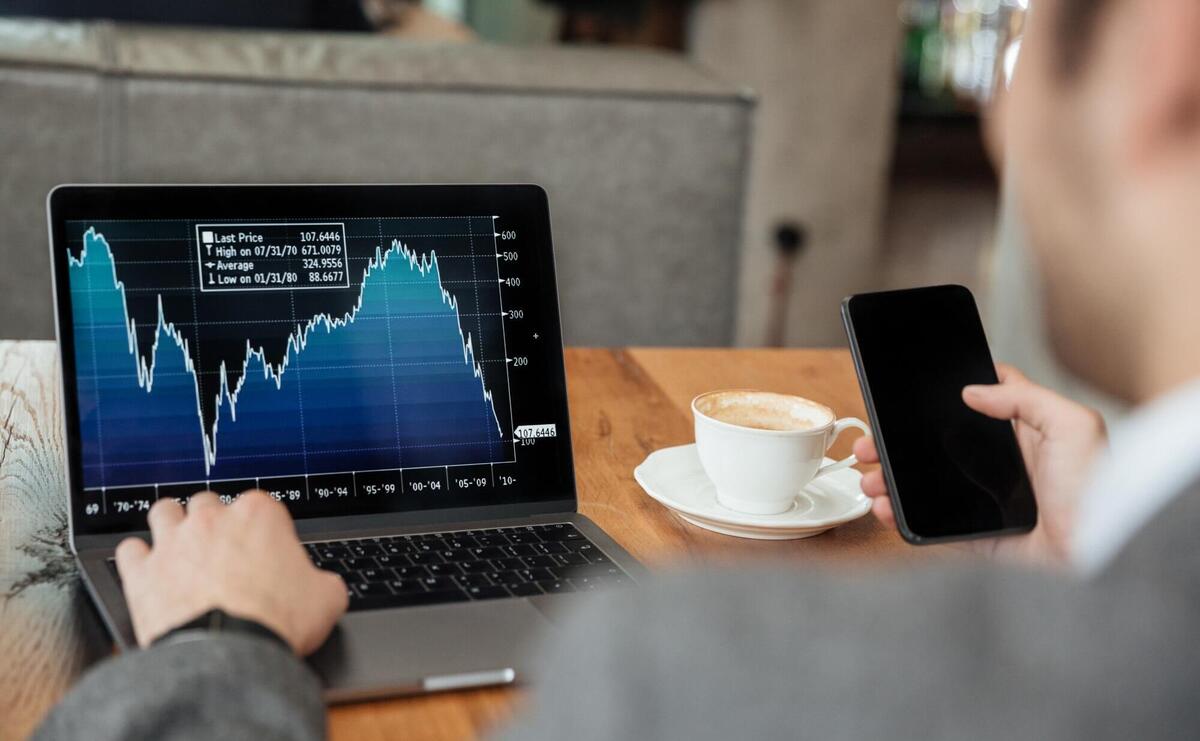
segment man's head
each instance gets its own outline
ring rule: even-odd
[[[1200,373],[1200,342],[1192,328],[1200,315],[1200,187],[1200,1],[1186,0],[1034,0],[1007,109],[1007,143],[1033,248],[1044,277],[1048,327],[1060,358],[1079,374],[1118,396],[1139,401]]]

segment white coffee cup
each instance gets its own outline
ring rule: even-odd
[[[869,425],[856,418],[838,419],[830,407],[801,397],[754,390],[711,391],[696,397],[692,403],[698,452],[703,468],[716,488],[718,502],[727,508],[745,513],[767,515],[783,513],[791,509],[798,494],[817,477],[854,465],[858,461],[853,455],[822,467],[825,454],[842,432],[854,427],[870,435]]]

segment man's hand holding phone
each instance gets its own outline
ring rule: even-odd
[[[987,554],[1052,564],[1066,564],[1069,553],[1069,542],[1075,519],[1076,504],[1087,482],[1087,476],[1095,457],[1107,444],[1107,433],[1102,417],[1095,411],[1033,383],[1014,367],[998,363],[999,385],[967,386],[961,394],[968,407],[991,418],[1012,421],[1025,464],[1030,475],[1040,514],[1036,528],[1025,536],[966,541],[967,546]],[[861,485],[865,494],[873,499],[872,512],[881,522],[895,527],[894,513],[882,472],[877,469],[864,474]],[[874,464],[880,460],[873,438],[861,438],[855,442],[853,451],[861,463]]]

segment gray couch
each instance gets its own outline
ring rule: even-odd
[[[406,43],[383,37],[323,34],[276,34],[0,20],[0,337],[53,337],[43,203],[47,189],[59,182],[536,182],[551,194],[566,339],[573,344],[727,344],[733,340],[741,219],[753,103],[743,91],[716,80],[679,57],[653,53]]]

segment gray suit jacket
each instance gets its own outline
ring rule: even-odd
[[[669,576],[641,588],[586,601],[550,647],[535,704],[519,725],[504,732],[505,739],[708,739],[763,738],[862,739],[1156,739],[1200,736],[1200,560],[1200,490],[1199,486],[1149,525],[1101,578],[1085,584],[1072,577],[969,565],[898,572],[806,572],[795,568]],[[222,638],[140,652],[106,662],[89,673],[43,725],[37,738],[133,739],[317,738],[325,731],[317,683],[305,666],[263,640]]]

